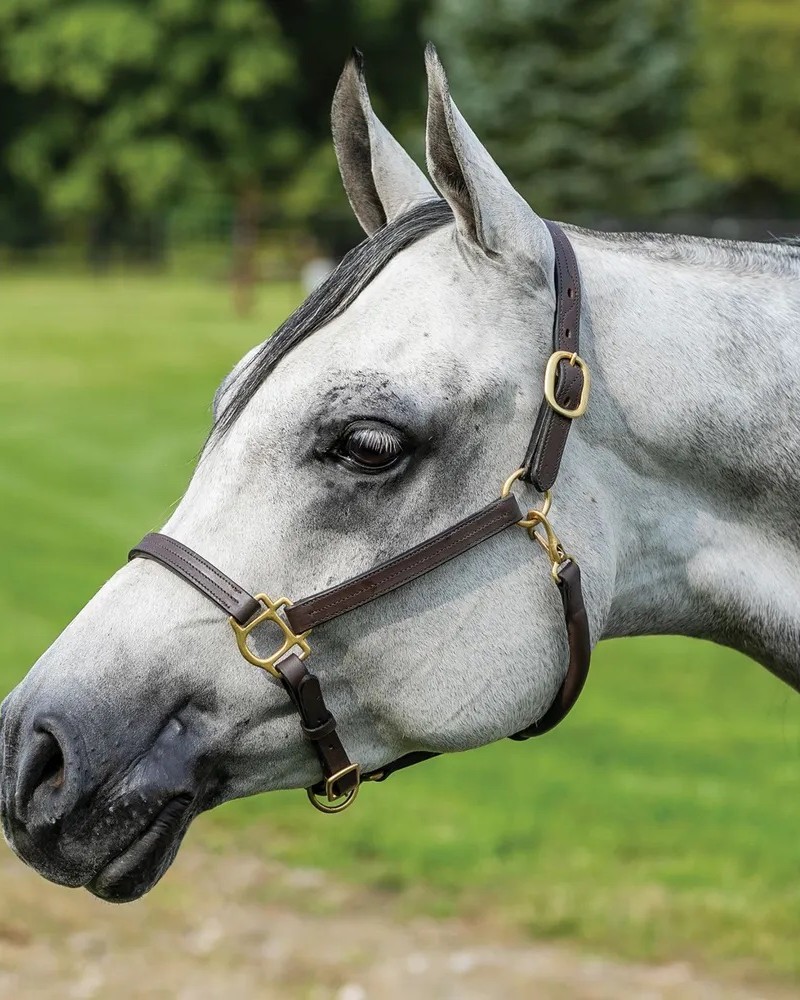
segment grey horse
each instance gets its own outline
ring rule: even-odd
[[[546,226],[506,178],[453,104],[437,54],[428,50],[427,178],[373,114],[358,60],[346,65],[332,105],[334,142],[347,196],[368,237],[267,343],[254,348],[222,383],[214,399],[215,424],[185,495],[163,529],[254,591],[301,596],[318,591],[415,544],[492,500],[521,458],[539,402],[554,320],[554,249]],[[582,353],[593,373],[592,405],[572,431],[551,512],[561,536],[582,567],[591,633],[595,639],[657,633],[703,637],[742,650],[797,688],[800,638],[800,440],[796,388],[800,380],[800,251],[793,246],[729,243],[679,237],[610,235],[566,227],[578,257],[583,282]],[[310,785],[319,778],[318,765],[278,682],[241,659],[224,617],[199,594],[154,562],[136,559],[113,575],[3,703],[1,799],[4,834],[12,848],[46,878],[118,902],[137,898],[154,886],[171,862],[193,815],[237,796]],[[368,771],[413,750],[462,751],[506,737],[541,717],[563,680],[568,655],[558,595],[524,533],[511,529],[410,585],[317,630],[314,663],[350,753]],[[521,504],[541,500],[531,487],[517,486]],[[486,665],[502,663],[502,684]]]

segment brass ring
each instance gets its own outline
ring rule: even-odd
[[[552,493],[549,489],[544,492],[543,508],[539,511],[534,509],[529,510],[526,518],[516,522],[518,526],[528,529],[533,527],[541,522],[540,517],[534,517],[534,515],[539,515],[546,518],[549,513],[552,503]],[[509,476],[503,485],[501,492],[501,498],[505,498],[510,494],[512,485],[525,473],[526,469],[522,466]]]
[[[308,799],[314,807],[319,811],[326,814],[334,814],[342,812],[350,806],[354,801],[361,785],[357,784],[343,796],[332,802],[328,801],[326,798],[318,797],[311,787],[306,789]]]
[[[524,467],[520,467],[507,478],[501,490],[501,498],[506,498],[509,494],[513,485],[524,473],[526,471]]]
[[[313,806],[320,811],[327,814],[333,814],[344,811],[355,799],[360,787],[360,779],[361,769],[359,763],[353,763],[347,765],[336,773],[325,778],[325,798],[317,794],[312,787],[306,789],[308,798]],[[355,775],[355,785],[342,795],[337,795],[335,789],[337,782],[349,775]]]

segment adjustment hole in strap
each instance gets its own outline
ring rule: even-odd
[[[567,297],[572,298],[574,293],[572,287],[568,287],[567,290]]]

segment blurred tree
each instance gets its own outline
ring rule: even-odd
[[[15,249],[24,249],[37,246],[46,240],[49,234],[49,228],[44,207],[36,187],[31,185],[24,176],[18,176],[9,169],[8,152],[31,116],[37,112],[36,102],[12,87],[0,72],[0,243]]]
[[[298,164],[298,173],[283,206],[298,219],[313,220],[319,234],[337,256],[362,234],[343,195],[330,135],[330,108],[336,81],[354,44],[365,52],[369,83],[374,106],[386,124],[398,133],[418,139],[423,132],[425,100],[423,50],[419,27],[431,0],[264,0],[273,11],[295,56],[300,75],[290,97],[298,127],[318,140],[314,150]]]
[[[797,168],[800,137],[800,4],[797,0],[699,0],[701,43],[698,50],[699,85],[693,104],[693,116],[698,138],[701,165],[706,173],[726,185],[729,199],[745,211],[781,212],[790,206],[794,212],[800,209],[800,175]]]
[[[233,200],[234,273],[238,278],[240,307],[245,308],[253,275],[253,251],[261,212],[301,219],[340,198],[328,126],[330,102],[338,74],[354,39],[374,49],[376,75],[396,99],[400,113],[419,92],[421,55],[416,29],[424,0],[18,0],[4,0],[0,6],[0,82],[26,99],[32,111],[6,139],[5,161],[10,172],[38,192],[54,218],[91,220],[91,245],[98,247],[123,225],[140,231],[167,206],[205,192],[226,194]],[[409,46],[415,51],[417,91],[409,89]]]
[[[235,272],[246,305],[258,220],[313,227],[325,248],[337,254],[358,234],[341,193],[328,128],[330,100],[340,68],[353,42],[366,51],[371,89],[379,115],[419,154],[424,102],[420,36],[429,32],[439,43],[459,104],[524,194],[543,213],[572,215],[653,215],[688,205],[713,185],[722,193],[716,208],[776,212],[800,209],[800,188],[795,163],[800,134],[800,90],[795,71],[800,51],[800,4],[793,0],[401,0],[0,0],[0,240],[21,247],[44,239],[55,224],[80,222],[94,259],[103,260],[110,241],[133,243],[144,256],[160,243],[168,210],[181,209],[181,218],[232,220]],[[699,85],[689,91],[689,66]]]
[[[0,58],[6,78],[22,93],[37,98],[41,107],[9,145],[9,169],[37,188],[55,217],[92,217],[100,234],[126,214],[147,215],[192,189],[221,188],[235,196],[238,216],[249,215],[261,184],[275,182],[298,153],[298,138],[291,124],[280,115],[283,94],[295,70],[275,20],[257,0],[65,0],[5,0],[0,9]]]
[[[494,0],[435,0],[428,28],[445,61],[456,102],[516,185],[540,212],[558,215],[610,213],[623,216],[656,214],[689,206],[700,194],[702,184],[693,164],[687,109],[692,55],[691,16],[693,0]]]

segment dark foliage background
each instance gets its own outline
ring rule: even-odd
[[[790,0],[401,0],[5,0],[0,7],[0,246],[16,251],[64,243],[81,248],[99,265],[117,245],[131,258],[158,260],[174,244],[233,236],[234,266],[247,273],[253,247],[264,232],[305,240],[303,253],[341,253],[358,235],[339,188],[327,120],[333,88],[351,44],[364,49],[374,102],[381,116],[417,156],[421,156],[425,101],[422,50],[425,38],[434,38],[448,67],[457,102],[522,192],[543,213],[606,226],[653,226],[756,235],[800,215],[800,90],[795,79],[800,53],[800,5]],[[731,219],[757,218],[755,228]]]

